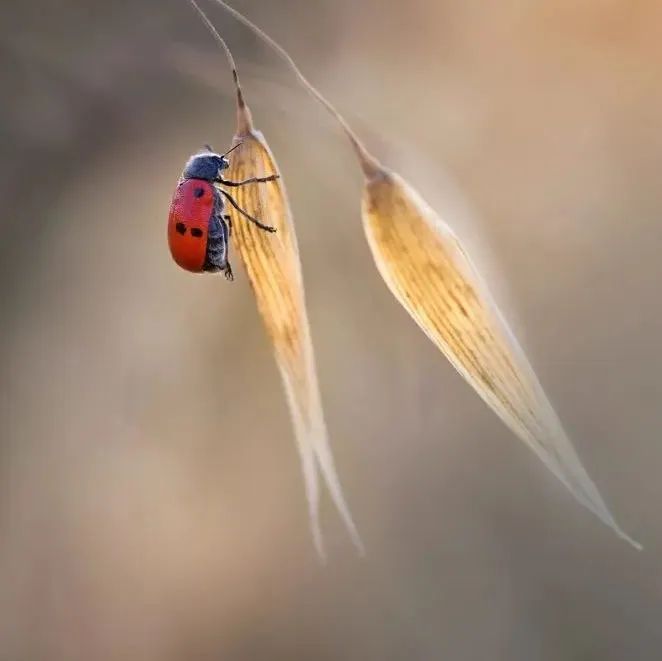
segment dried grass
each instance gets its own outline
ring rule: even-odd
[[[404,179],[384,166],[370,154],[344,119],[319,91],[308,82],[287,52],[252,22],[222,0],[215,1],[269,44],[288,64],[309,93],[321,103],[339,123],[352,144],[365,178],[362,207],[363,224],[377,268],[390,290],[419,326],[479,395],[519,438],[531,448],[578,500],[623,538],[639,549],[640,545],[620,529],[591,481],[522,350],[466,253],[451,230]]]

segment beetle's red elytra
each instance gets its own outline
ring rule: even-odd
[[[193,272],[204,272],[207,259],[207,252],[209,228],[213,212],[215,198],[212,185],[205,181],[190,179],[184,179],[178,185],[174,195],[170,210],[168,225],[168,240],[171,253],[176,263],[184,269]]]

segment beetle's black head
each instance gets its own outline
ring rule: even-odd
[[[194,155],[190,158],[185,167],[182,175],[184,179],[199,179],[206,180],[211,182],[217,179],[221,171],[229,167],[229,160],[224,156],[210,151],[206,151]]]

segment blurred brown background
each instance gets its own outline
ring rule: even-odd
[[[388,294],[372,263],[358,217],[360,174],[344,138],[269,50],[211,3],[204,5],[235,51],[248,100],[280,163],[295,212],[324,402],[340,475],[368,549],[367,559],[358,560],[328,502],[324,516],[331,564],[320,568],[310,542],[303,491],[284,395],[241,268],[233,286],[218,277],[195,277],[177,269],[166,252],[165,227],[171,193],[186,157],[206,142],[224,149],[233,134],[233,108],[226,63],[192,9],[183,1],[62,2],[6,0],[0,8],[0,152],[2,339],[0,482],[0,660],[368,660],[441,659],[525,661],[656,659],[662,658],[661,390],[662,169],[661,4],[653,1],[411,0],[401,5],[375,0],[239,0],[234,3],[284,44],[384,160],[409,178],[469,243],[599,488],[622,526],[646,547],[637,554],[586,512],[477,398]]]

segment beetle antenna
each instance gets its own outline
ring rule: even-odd
[[[213,35],[224,51],[231,69],[237,95],[237,101],[239,108],[245,108],[245,103],[241,87],[238,76],[236,64],[231,52],[226,42],[221,36],[204,11],[200,7],[195,0],[189,0],[189,1]]]
[[[243,141],[238,143],[232,147],[226,152],[223,154],[221,155],[224,157],[239,147],[243,144]]]

